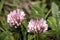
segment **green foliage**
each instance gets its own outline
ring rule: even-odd
[[[57,23],[55,18],[53,17],[48,17],[47,22],[48,20],[48,23],[52,30],[56,30],[57,26]]]
[[[4,3],[5,0],[1,0],[0,5],[0,14],[1,14]]]
[[[5,19],[6,18],[2,18],[2,20],[0,20],[1,24],[0,25],[3,25],[1,26],[0,27],[0,32],[1,30],[0,36],[0,40],[14,40],[14,37],[13,37],[11,32],[9,30],[9,25],[7,25],[7,23]]]
[[[59,12],[59,8],[57,4],[53,2],[52,5],[51,9],[52,7],[52,13],[53,17],[55,17],[57,24],[56,23],[57,26],[56,31],[57,31],[56,33],[57,37],[56,35],[57,39],[55,40],[60,40],[60,22],[59,24],[60,20],[60,14],[57,12]]]
[[[43,4],[39,3],[39,2],[34,5],[31,9],[31,17],[36,18],[44,18],[45,17],[46,5],[45,0],[41,3]]]
[[[51,3],[50,2],[47,2],[48,0],[42,0],[42,1],[39,1],[37,0],[35,1],[35,5],[34,6],[31,6],[31,9],[29,10],[30,11],[30,13],[26,13],[26,15],[28,15],[28,16],[26,16],[26,19],[23,20],[22,24],[20,26],[19,28],[15,29],[16,28],[10,27],[10,25],[7,23],[7,16],[6,15],[7,15],[7,13],[9,13],[12,10],[17,8],[23,8],[23,6],[24,4],[22,6],[20,5],[21,3],[26,3],[24,1],[22,2],[22,0],[11,0],[11,1],[7,0],[6,1],[5,0],[2,0],[0,1],[0,40],[22,40],[23,39],[23,40],[36,40],[37,39],[37,40],[60,40],[60,13],[58,13],[59,12],[60,3],[59,0],[53,0],[53,2],[50,0],[51,1]],[[47,22],[49,28],[52,28],[47,30],[47,32],[44,32],[44,33],[34,34],[34,33],[29,33],[27,31],[28,28],[27,28],[28,27],[28,24],[30,19],[34,19],[35,18],[36,19],[44,18]],[[30,4],[29,1],[26,0],[27,2],[26,2],[27,4],[26,5],[28,4],[28,6],[30,6]],[[50,9],[49,7],[51,7]],[[57,3],[59,3],[57,4]],[[50,14],[52,14],[50,15]],[[32,2],[33,2],[33,1]],[[29,3],[29,4],[28,4]],[[25,6],[26,7],[26,6]],[[3,9],[3,10],[2,9]],[[29,14],[29,15],[28,14]],[[38,36],[37,35],[38,35]]]
[[[52,11],[52,15],[57,18],[59,17],[58,10],[58,5],[53,2],[52,3],[52,8],[51,6]]]

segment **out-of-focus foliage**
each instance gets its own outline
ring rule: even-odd
[[[55,18],[53,17],[48,17],[48,20],[46,20],[50,23],[48,23],[52,30],[56,30],[57,27],[57,23]]]
[[[49,29],[47,31],[47,32],[39,34],[38,36],[38,40],[60,40],[60,12],[59,14],[60,8],[60,0],[33,0],[35,1],[27,0],[0,0],[0,40],[36,40],[36,36],[34,34],[30,33],[27,32],[27,28],[28,22],[30,19],[34,19],[45,18],[43,19],[47,20],[47,25],[48,23]],[[7,22],[7,14],[11,11],[15,9],[18,9],[16,8],[20,8],[24,10],[26,14],[26,17],[24,21],[23,20],[21,27],[22,25],[22,29],[20,28],[15,29],[15,28],[10,27],[10,26]],[[22,31],[22,32],[21,33],[21,31]]]

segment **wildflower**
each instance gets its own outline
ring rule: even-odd
[[[19,9],[15,10],[9,13],[11,14],[8,14],[7,19],[7,21],[10,25],[15,27],[16,29],[17,27],[17,26],[21,25],[22,20],[23,20],[25,15],[24,11],[23,11]]]
[[[43,18],[41,19],[37,20],[39,19],[35,20],[32,20],[34,19],[30,20],[30,21],[28,25],[28,32],[36,33],[34,32],[38,33],[36,32],[44,32],[48,29],[48,25],[47,25],[45,20]]]

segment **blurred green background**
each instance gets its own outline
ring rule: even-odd
[[[11,28],[7,22],[7,16],[10,13],[10,11],[12,11],[18,8],[20,9],[23,9],[26,14],[26,20],[24,20],[23,24],[26,29],[28,24],[28,21],[33,18],[33,19],[36,19],[36,18],[43,18],[48,21],[47,22],[49,26],[48,31],[46,33],[43,33],[39,35],[40,37],[39,40],[60,40],[60,0],[0,0],[0,40],[22,40],[20,37],[22,36],[19,34],[19,31],[20,29]],[[33,34],[30,34],[30,33],[24,34],[24,35],[26,38],[23,39],[23,40],[34,40],[34,35]],[[23,30],[24,31],[24,30]],[[25,33],[25,32],[24,33]]]

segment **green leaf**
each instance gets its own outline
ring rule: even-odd
[[[58,5],[53,2],[52,3],[52,8],[51,6],[53,18],[54,16],[56,18],[58,27],[60,28],[60,22],[59,24],[60,20],[60,13],[58,13],[58,9],[59,9]]]
[[[48,17],[48,19],[47,19],[49,26],[53,29],[51,30],[56,30],[57,27],[56,20],[54,17]]]
[[[0,15],[4,4],[4,0],[1,0],[0,5]]]
[[[31,14],[32,16],[30,17],[34,16],[36,18],[42,18],[43,17],[44,19],[45,15],[45,10],[46,6],[45,2],[47,1],[43,0],[42,4],[40,3],[39,2],[34,5],[31,9]]]
[[[52,15],[57,18],[59,17],[58,10],[59,9],[57,4],[53,2],[52,1],[52,6],[51,7],[52,11]]]
[[[28,40],[32,40],[35,36],[34,35],[30,35],[29,33],[28,38]]]
[[[10,40],[10,39],[7,35],[4,40]]]
[[[41,10],[42,9],[36,6],[33,6],[31,9],[31,17],[37,18],[41,18],[44,17],[44,12]]]
[[[1,32],[0,35],[0,40],[14,40],[14,37],[13,37],[11,32],[7,31],[3,31],[5,32]]]
[[[1,32],[3,33],[0,33],[0,40],[4,40],[7,35],[5,32]]]

